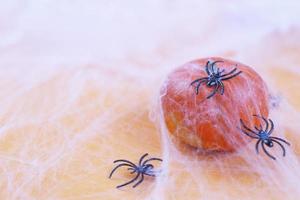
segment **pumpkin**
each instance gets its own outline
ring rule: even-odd
[[[249,138],[241,133],[240,126],[240,118],[250,127],[260,124],[259,119],[252,116],[259,115],[267,118],[269,113],[268,104],[268,89],[262,78],[250,67],[240,63],[219,57],[210,57],[189,62],[179,67],[169,74],[160,91],[161,95],[161,106],[165,123],[170,134],[177,140],[187,145],[207,151],[234,151],[249,142]],[[199,87],[198,95],[194,84],[191,84],[194,80],[208,76],[205,65],[209,62],[211,63],[216,61],[220,61],[215,64],[215,71],[217,68],[225,74],[231,71],[235,68],[242,73],[230,79],[222,81],[224,85],[224,92],[222,95],[220,87],[214,96],[207,98],[215,88],[204,83]]]

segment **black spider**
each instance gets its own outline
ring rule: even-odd
[[[111,172],[109,176],[109,178],[111,178],[114,172],[120,167],[126,166],[130,168],[127,169],[131,171],[130,174],[132,174],[136,173],[137,175],[130,181],[116,187],[119,188],[125,186],[132,183],[138,179],[140,177],[141,177],[139,181],[135,184],[133,185],[133,189],[134,188],[140,184],[144,179],[144,175],[155,177],[156,176],[156,172],[152,169],[155,167],[151,164],[149,164],[147,163],[154,160],[158,161],[162,161],[162,159],[158,158],[150,158],[144,161],[144,158],[149,155],[146,152],[140,159],[138,165],[137,165],[130,161],[122,159],[118,160],[115,160],[114,163],[116,163],[120,162],[122,164],[117,165]]]
[[[259,152],[259,144],[261,143],[262,148],[267,155],[271,158],[275,160],[277,159],[273,156],[266,150],[265,146],[266,144],[269,148],[273,147],[274,144],[272,143],[276,143],[282,148],[283,154],[284,157],[285,155],[285,150],[284,146],[280,143],[280,141],[288,145],[290,145],[291,144],[281,138],[270,136],[272,133],[274,129],[274,124],[272,120],[271,119],[267,120],[266,118],[256,115],[254,115],[252,116],[262,119],[264,122],[266,127],[265,127],[264,131],[262,125],[261,124],[259,128],[255,126],[256,132],[247,127],[241,119],[240,118],[240,122],[244,130],[242,128],[241,130],[243,133],[252,138],[258,139],[257,143],[256,144],[256,149],[257,155]],[[270,130],[269,128],[270,125]]]
[[[235,68],[229,72],[224,74],[222,73],[226,70],[225,69],[221,70],[221,72],[219,68],[215,68],[215,64],[217,63],[224,62],[222,61],[216,61],[211,63],[210,61],[207,61],[205,68],[206,72],[208,76],[197,79],[192,82],[191,85],[195,85],[193,84],[197,83],[196,89],[196,93],[198,96],[200,86],[202,83],[206,83],[206,86],[210,87],[214,87],[214,89],[212,92],[207,98],[208,99],[215,95],[218,91],[220,88],[220,94],[223,95],[224,93],[224,83],[223,85],[222,81],[228,80],[237,76],[241,73],[243,72],[241,71],[235,73],[237,70],[237,68]]]

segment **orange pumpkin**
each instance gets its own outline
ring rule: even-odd
[[[251,68],[243,64],[233,61],[217,57],[211,57],[197,60],[187,63],[173,71],[168,77],[161,89],[161,101],[165,123],[171,135],[180,141],[194,147],[209,151],[233,151],[250,141],[248,137],[241,133],[240,128],[240,119],[243,119],[244,122],[251,127],[260,123],[257,118],[252,117],[254,114],[268,117],[269,110],[268,107],[268,91],[266,85],[261,77]],[[224,85],[224,91],[223,95],[218,91],[215,95],[207,99],[207,96],[212,93],[214,86],[209,87],[205,82],[199,88],[199,92],[197,95],[195,86],[190,84],[196,79],[208,76],[205,67],[208,61],[212,62],[217,61],[222,61],[215,64],[215,67],[220,69],[225,74],[236,68],[242,73],[230,79],[222,81]]]

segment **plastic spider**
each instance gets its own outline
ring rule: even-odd
[[[141,177],[139,181],[134,184],[133,187],[134,188],[140,184],[144,179],[144,175],[155,177],[156,176],[156,172],[152,169],[154,169],[154,166],[151,164],[147,164],[151,161],[155,161],[154,160],[158,161],[162,161],[162,159],[158,158],[151,158],[144,160],[147,155],[148,157],[148,153],[145,153],[140,159],[138,165],[137,165],[130,161],[122,159],[118,160],[115,160],[114,163],[122,163],[118,165],[110,172],[109,178],[111,178],[113,174],[119,167],[124,167],[122,166],[130,167],[127,169],[131,171],[130,174],[134,174],[135,173],[137,174],[132,180],[121,185],[117,186],[117,188],[121,188],[122,187],[130,184],[137,180],[138,180],[139,177]]]
[[[215,68],[215,64],[217,63],[224,62],[222,61],[216,61],[211,63],[209,60],[206,64],[205,69],[208,76],[197,79],[192,82],[191,85],[195,85],[193,84],[197,83],[196,89],[196,93],[198,96],[200,86],[202,83],[206,83],[206,86],[210,87],[214,87],[214,89],[212,92],[207,98],[208,99],[215,95],[218,91],[219,89],[222,96],[224,93],[224,85],[222,81],[228,80],[237,76],[241,73],[243,72],[241,71],[235,73],[237,70],[237,68],[235,68],[229,72],[224,74],[222,73],[226,70],[224,69],[220,71],[220,68]]]
[[[279,142],[282,142],[288,145],[290,145],[291,144],[281,138],[270,136],[272,133],[274,129],[274,124],[272,120],[271,119],[267,120],[266,118],[256,115],[252,115],[255,117],[259,118],[263,120],[265,124],[265,126],[264,130],[262,126],[261,123],[259,128],[255,126],[256,131],[254,131],[247,127],[241,119],[240,118],[240,122],[244,130],[242,128],[241,130],[243,133],[252,138],[258,139],[258,141],[256,143],[256,149],[257,155],[259,152],[259,144],[261,144],[261,146],[264,152],[271,158],[275,160],[277,159],[273,156],[266,150],[265,145],[270,148],[273,147],[274,143],[277,143],[281,148],[283,152],[283,156],[285,156],[285,149],[283,145]],[[270,125],[270,130],[269,128]]]

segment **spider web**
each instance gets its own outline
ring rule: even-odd
[[[1,36],[0,49],[0,200],[23,200],[106,199],[167,199],[260,199],[267,200],[286,199],[295,200],[300,196],[299,133],[300,107],[299,84],[300,72],[299,68],[300,32],[297,12],[299,5],[286,2],[284,6],[274,5],[273,1],[265,1],[266,5],[261,8],[259,2],[230,5],[227,1],[204,1],[174,2],[154,0],[150,2],[93,1],[83,4],[78,1],[65,1],[55,1],[9,1],[0,8]],[[286,138],[293,145],[287,148],[286,158],[281,156],[281,149],[276,146],[269,151],[278,158],[275,162],[262,153],[256,155],[254,141],[233,154],[205,155],[185,147],[179,150],[166,129],[159,102],[160,96],[159,92],[167,75],[177,66],[193,59],[212,55],[219,55],[251,65],[265,80],[270,90],[270,117],[275,123],[274,136]],[[126,159],[136,162],[146,152],[155,157],[162,157],[164,163],[152,162],[160,172],[157,178],[147,177],[142,184],[134,189],[130,186],[119,189],[114,188],[134,177],[124,167],[116,172],[111,180],[107,178],[114,166],[113,161],[117,159]],[[274,13],[282,14],[274,17]]]

